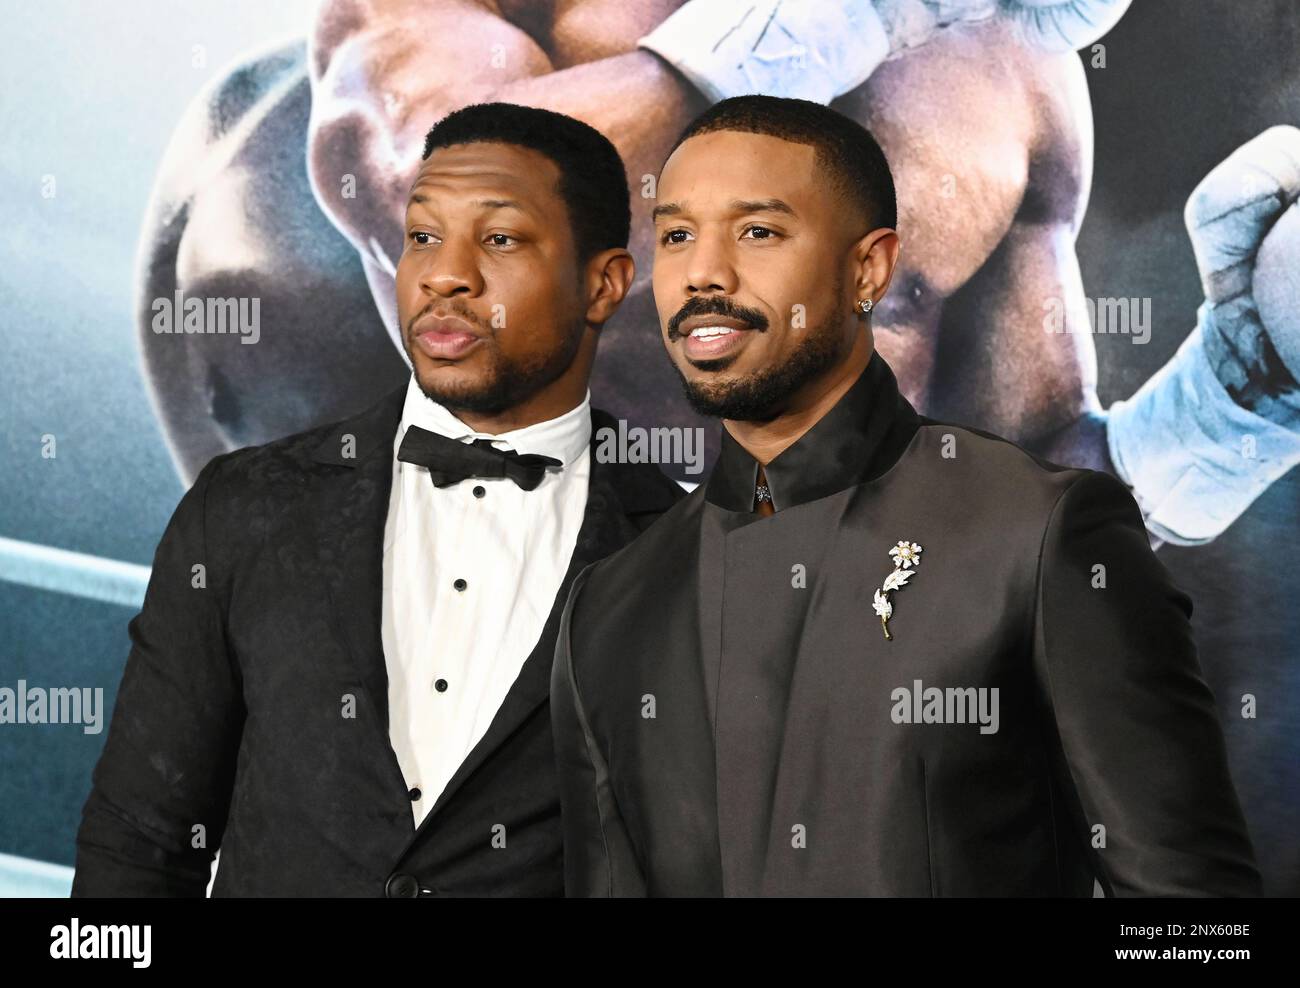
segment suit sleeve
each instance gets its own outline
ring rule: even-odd
[[[1060,746],[1056,759],[1058,790],[1074,800],[1071,816],[1082,820],[1081,837],[1093,851],[1098,878],[1107,896],[1260,896],[1261,884],[1248,834],[1229,771],[1225,742],[1213,696],[1202,676],[1190,622],[1192,604],[1151,549],[1139,509],[1124,484],[1109,474],[1089,470],[1060,496],[1045,530],[1039,569],[1033,655],[1037,683],[1054,718]]]
[[[77,837],[73,897],[204,896],[209,879],[211,864],[225,827],[244,718],[242,687],[228,647],[217,563],[208,555],[207,506],[209,487],[223,457],[217,457],[205,467],[178,506],[158,546],[142,611],[128,625],[132,646],[121,681],[105,747],[96,766]],[[204,566],[200,580],[194,567]]]
[[[567,897],[636,897],[646,895],[645,882],[614,797],[608,768],[588,720],[575,672],[571,627],[578,599],[592,567],[588,566],[574,581],[562,616],[552,674],[550,702],[562,809],[565,888]],[[595,661],[612,661],[616,656],[596,656]]]

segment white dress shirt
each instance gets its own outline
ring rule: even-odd
[[[382,640],[389,681],[390,739],[409,789],[420,791],[411,804],[417,828],[468,754],[483,736],[541,634],[568,567],[585,510],[590,472],[590,392],[579,406],[558,418],[494,436],[473,431],[444,407],[426,398],[412,375],[393,449],[393,484],[384,534]],[[457,440],[492,439],[496,448],[555,457],[564,465],[548,469],[538,488],[526,492],[509,479],[472,479],[435,489],[427,468],[396,459],[405,430],[413,425]]]

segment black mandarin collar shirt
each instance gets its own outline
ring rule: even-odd
[[[853,385],[813,427],[766,466],[765,475],[775,511],[807,503],[872,480],[886,473],[905,451],[922,419],[898,389],[896,377],[877,350]],[[706,501],[726,511],[753,513],[759,463],[723,428],[719,458],[704,490]]]

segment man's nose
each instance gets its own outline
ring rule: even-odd
[[[738,287],[738,279],[731,252],[724,243],[722,237],[700,237],[692,245],[684,272],[685,282],[684,287],[688,297],[715,293],[729,295],[734,294]]]
[[[471,245],[458,238],[448,238],[430,251],[421,276],[421,286],[426,292],[444,297],[451,297],[459,295],[476,296],[482,293],[484,285],[482,275],[476,262],[476,252]]]

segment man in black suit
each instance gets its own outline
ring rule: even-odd
[[[686,129],[659,176],[653,285],[667,348],[695,408],[724,420],[720,458],[709,480],[630,546],[585,570],[574,584],[560,627],[551,699],[564,812],[566,889],[570,895],[699,895],[1090,896],[1096,878],[1107,895],[1259,895],[1260,880],[1230,774],[1214,699],[1201,676],[1189,621],[1192,605],[1152,552],[1132,494],[1112,475],[1049,463],[990,433],[917,415],[873,344],[870,313],[887,291],[899,254],[893,182],[881,149],[863,127],[817,104],[752,95],[721,102]]]
[[[547,693],[560,608],[576,572],[631,540],[682,495],[655,467],[621,464],[593,454],[595,432],[613,421],[590,407],[587,385],[599,333],[632,283],[627,178],[613,145],[585,124],[548,111],[491,103],[459,110],[430,130],[407,210],[407,246],[397,269],[398,305],[413,372],[411,381],[352,419],[212,459],[185,495],[160,542],[144,607],[130,625],[133,646],[80,830],[74,896],[204,895],[215,851],[221,852],[212,894],[298,896],[562,895],[561,831]]]

